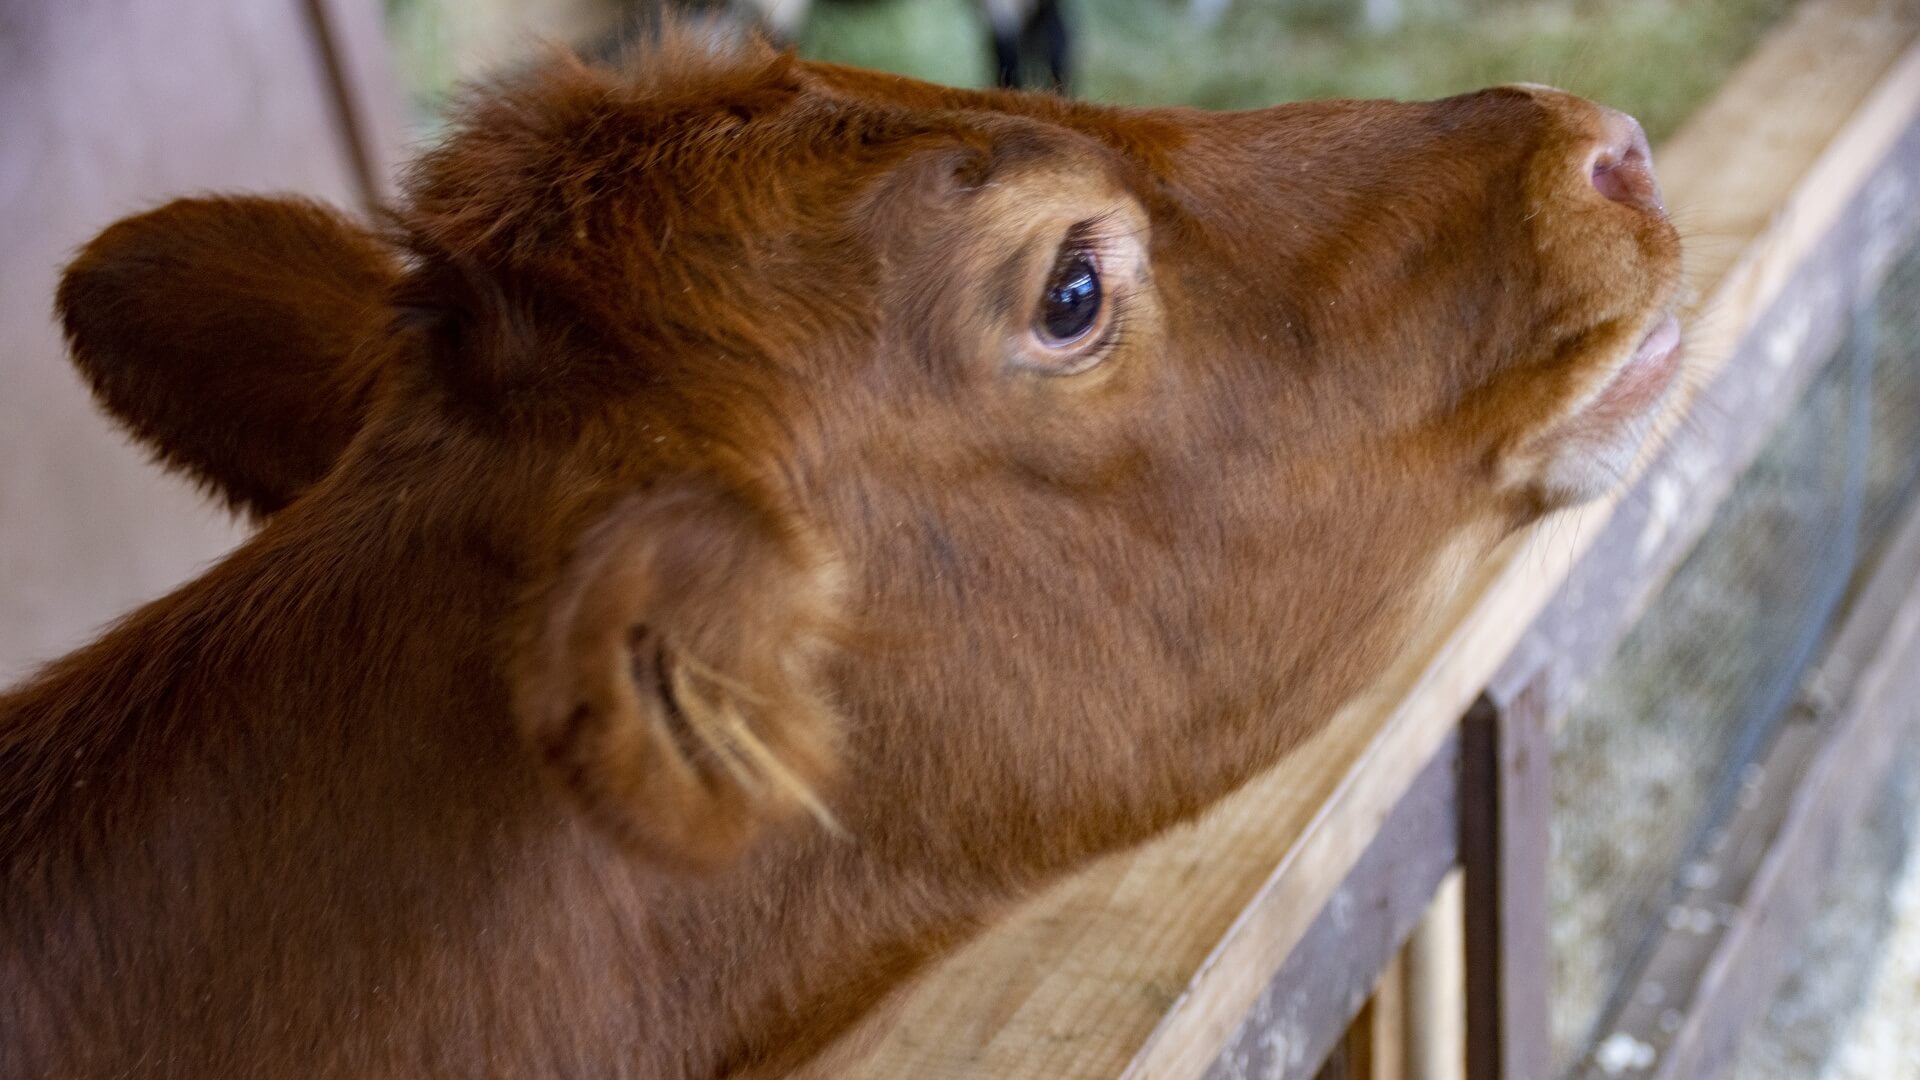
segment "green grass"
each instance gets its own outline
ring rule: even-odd
[[[1240,0],[1216,27],[1200,27],[1188,18],[1185,0],[1068,0],[1078,34],[1077,94],[1094,100],[1133,104],[1188,104],[1211,108],[1245,108],[1314,97],[1435,97],[1501,82],[1549,82],[1637,114],[1655,140],[1668,133],[1710,94],[1791,2],[1785,0],[1408,0],[1400,29],[1372,35],[1353,25],[1359,0]],[[984,32],[970,0],[870,0],[818,6],[801,44],[803,54],[960,85],[979,85],[989,70]]]

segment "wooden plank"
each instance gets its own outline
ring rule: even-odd
[[[1406,1011],[1405,964],[1406,950],[1402,949],[1393,955],[1374,990],[1343,1035],[1333,1057],[1315,1074],[1315,1080],[1406,1080],[1407,1069],[1405,1033]],[[1267,1076],[1273,1073],[1254,1072],[1242,1075]]]
[[[1205,1069],[1348,875],[1369,840],[1614,511],[1618,495],[1569,514],[1502,549],[1363,700],[1356,701],[1299,750],[1195,824],[1100,863],[1046,891],[900,996],[883,1023],[863,1029],[835,1060],[835,1075],[874,1077],[1189,1077]],[[1713,317],[1694,323],[1695,369],[1709,382],[1739,338],[1920,110],[1920,86],[1874,87],[1899,64],[1920,13],[1870,0],[1809,0],[1728,89],[1742,100],[1717,106],[1724,125],[1689,131],[1659,152],[1668,198],[1684,225],[1708,217],[1718,237],[1690,268],[1691,285]]]
[[[1850,608],[1837,637],[1809,683],[1814,688],[1755,773],[1749,796],[1695,886],[1679,897],[1645,974],[1625,1008],[1609,1022],[1599,1059],[1586,1062],[1580,1075],[1593,1080],[1635,1075],[1670,1080],[1707,1080],[1731,1065],[1743,1025],[1761,1013],[1786,972],[1794,941],[1812,917],[1823,886],[1885,777],[1900,744],[1920,735],[1920,506],[1915,506]]]
[[[1350,1020],[1361,1014],[1456,860],[1459,743],[1449,738],[1384,822],[1351,873],[1324,906],[1293,954],[1261,993],[1206,1074],[1209,1080],[1310,1077],[1343,1036]],[[1375,1070],[1393,1067],[1399,1051],[1379,1045],[1389,1032],[1364,1025],[1358,1043],[1348,1040],[1347,1076],[1368,1077]],[[1401,1022],[1378,1016],[1367,1020],[1389,1023],[1397,1041]]]
[[[1465,1063],[1464,891],[1461,871],[1455,870],[1445,879],[1407,947],[1407,1059],[1409,1080],[1466,1080]]]
[[[1404,946],[1395,953],[1366,1008],[1369,1023],[1361,1035],[1366,1044],[1367,1068],[1361,1075],[1368,1080],[1408,1080],[1407,1000],[1406,965],[1407,950]]]
[[[1544,688],[1536,682],[1506,704],[1484,696],[1463,718],[1462,855],[1465,888],[1466,1028],[1467,1073],[1477,1080],[1523,1080],[1551,1074],[1550,1022],[1551,976],[1549,877],[1553,807],[1551,788],[1552,743]]]

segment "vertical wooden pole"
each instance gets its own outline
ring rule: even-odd
[[[1365,1075],[1371,1080],[1408,1080],[1407,1035],[1408,1003],[1406,950],[1404,946],[1396,955],[1382,976],[1368,1011],[1371,1015],[1371,1044],[1369,1056],[1370,1071]]]
[[[1475,1080],[1548,1080],[1551,1066],[1548,878],[1551,810],[1551,748],[1542,682],[1531,682],[1503,707],[1484,695],[1464,718],[1462,731],[1461,848],[1465,877],[1465,935],[1468,1075]]]
[[[1464,908],[1462,875],[1456,870],[1443,881],[1428,911],[1410,939],[1406,951],[1406,1054],[1408,1080],[1466,1080],[1463,954]]]

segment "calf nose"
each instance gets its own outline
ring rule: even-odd
[[[1593,188],[1602,196],[1612,201],[1644,210],[1659,211],[1664,209],[1652,162],[1649,144],[1640,123],[1630,115],[1616,110],[1602,109],[1599,122],[1600,134],[1587,156],[1585,167]]]

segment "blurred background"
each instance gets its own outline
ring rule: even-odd
[[[1656,142],[1705,97],[1790,4],[1785,0],[1059,0],[737,0],[702,4],[688,0],[676,9],[724,25],[765,24],[807,56],[884,69],[953,85],[990,85],[999,73],[992,24],[1056,6],[1070,59],[1069,90],[1078,97],[1127,104],[1183,104],[1216,109],[1250,108],[1293,99],[1342,96],[1435,97],[1507,81],[1545,82],[1607,101],[1638,115]],[[450,85],[520,56],[527,33],[578,43],[600,43],[654,17],[658,5],[603,0],[385,0],[395,53],[412,98],[425,117]],[[1035,71],[1027,84],[1043,84],[1045,71]]]
[[[116,615],[173,587],[239,540],[246,531],[198,493],[153,467],[98,415],[65,360],[49,309],[59,265],[107,223],[179,195],[210,190],[290,191],[365,210],[392,196],[395,169],[436,131],[440,107],[457,86],[528,62],[550,43],[609,57],[671,16],[719,35],[764,32],[805,54],[970,87],[1014,82],[1105,102],[1243,108],[1325,96],[1433,97],[1513,80],[1554,84],[1635,112],[1659,147],[1795,5],[1782,0],[692,0],[666,7],[632,0],[0,0],[0,483],[0,686],[87,640]],[[1565,1069],[1596,1062],[1635,955],[1707,827],[1700,824],[1774,729],[1779,703],[1755,703],[1755,689],[1839,594],[1811,578],[1778,575],[1781,564],[1809,565],[1848,490],[1856,516],[1906,503],[1920,460],[1920,261],[1905,255],[1841,352],[1635,635],[1583,692],[1556,732],[1555,1051]],[[1920,785],[1906,766],[1883,797],[1782,991],[1745,1045],[1733,1075],[1749,1080],[1920,1078],[1920,872],[1912,855]],[[1866,421],[1858,402],[1872,401],[1872,439],[1846,455]],[[1910,33],[1915,2],[1881,4]]]

